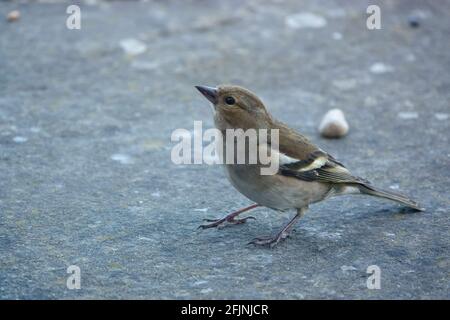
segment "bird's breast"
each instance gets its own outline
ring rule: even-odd
[[[327,184],[303,181],[296,178],[288,177],[277,174],[273,175],[261,175],[259,165],[225,165],[227,176],[230,182],[238,191],[251,200],[263,206],[280,210],[284,210],[304,207],[312,203],[323,200],[329,192],[331,187]]]

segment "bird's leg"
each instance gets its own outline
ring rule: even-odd
[[[204,219],[204,221],[209,222],[211,223],[207,224],[201,225],[198,227],[202,229],[218,227],[219,228],[223,227],[229,224],[233,225],[245,223],[247,219],[255,219],[257,218],[251,216],[240,219],[236,219],[237,216],[242,213],[253,209],[259,206],[258,204],[254,204],[252,205],[244,208],[234,212],[228,215],[221,219]]]
[[[248,244],[261,245],[268,245],[272,247],[276,246],[279,242],[287,238],[292,230],[295,224],[305,213],[307,209],[307,207],[303,207],[305,208],[298,209],[296,215],[283,227],[281,231],[276,234],[276,235],[268,237],[261,237],[255,238]]]

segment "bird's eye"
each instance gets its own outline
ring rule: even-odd
[[[233,97],[229,96],[225,98],[225,103],[229,105],[234,105],[235,103],[235,99]]]

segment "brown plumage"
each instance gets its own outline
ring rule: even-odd
[[[403,195],[375,187],[368,181],[354,175],[341,163],[327,153],[316,146],[305,137],[283,123],[273,118],[266,109],[263,103],[255,94],[244,88],[237,86],[224,85],[217,88],[200,86],[196,87],[205,97],[213,103],[215,112],[214,117],[216,127],[223,132],[227,129],[278,129],[279,137],[278,150],[273,149],[269,134],[265,145],[258,140],[258,148],[266,148],[271,150],[273,154],[279,155],[279,164],[278,171],[273,175],[260,175],[262,163],[250,164],[225,164],[228,178],[234,187],[257,204],[233,213],[222,219],[214,220],[201,228],[219,227],[225,224],[237,224],[245,222],[248,218],[242,219],[236,219],[237,215],[260,205],[279,210],[296,209],[298,214],[278,233],[272,237],[256,238],[251,243],[263,245],[275,245],[280,241],[286,238],[297,220],[304,214],[310,204],[324,200],[330,197],[348,194],[364,194],[392,200],[417,210],[423,210],[416,202]],[[225,147],[228,138],[223,134],[223,142]],[[234,139],[228,143],[236,143]]]

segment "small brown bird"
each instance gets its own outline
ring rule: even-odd
[[[353,194],[362,194],[379,197],[395,201],[416,210],[423,210],[417,203],[406,196],[376,187],[366,180],[352,174],[344,165],[312,143],[305,137],[281,122],[273,118],[266,109],[262,101],[253,93],[242,87],[230,85],[222,85],[218,87],[195,86],[214,106],[214,119],[216,128],[222,132],[224,151],[227,143],[237,144],[235,138],[231,139],[224,133],[228,129],[266,129],[270,130],[278,129],[279,139],[276,149],[268,136],[264,140],[258,139],[258,149],[265,148],[279,157],[278,169],[274,175],[261,175],[262,163],[225,164],[228,179],[235,188],[256,204],[232,213],[221,219],[213,220],[206,219],[210,224],[201,225],[200,228],[220,227],[227,224],[240,224],[253,217],[237,219],[238,215],[259,206],[263,206],[277,210],[296,209],[297,212],[293,219],[274,236],[255,238],[250,243],[257,245],[267,245],[274,246],[287,237],[298,219],[302,217],[310,204],[322,201],[334,196]],[[249,152],[247,147],[244,152]]]

